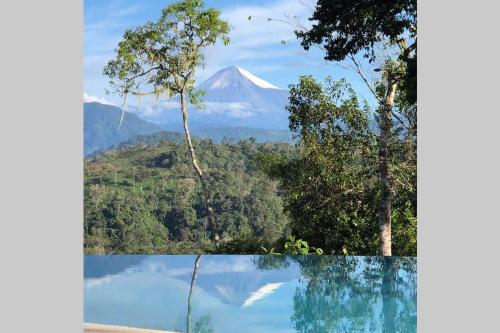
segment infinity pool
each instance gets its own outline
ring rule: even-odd
[[[416,332],[416,258],[401,258],[318,256],[222,256],[206,255],[202,256],[176,255],[172,256],[86,256],[84,260],[84,321],[88,323],[110,324],[191,333],[272,333],[382,332],[386,333]]]

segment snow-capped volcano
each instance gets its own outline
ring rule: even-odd
[[[240,81],[242,76],[258,87],[266,89],[281,89],[276,86],[254,75],[248,71],[242,68],[235,66],[231,66],[233,67],[228,67],[216,73],[201,85],[206,87],[204,89],[222,89],[230,86]]]
[[[233,65],[217,72],[197,87],[207,93],[202,99],[205,107],[200,110],[190,106],[190,122],[194,124],[200,123],[221,126],[240,126],[273,129],[286,129],[288,125],[288,115],[285,109],[288,98],[288,91],[280,88],[272,84],[242,68]],[[148,113],[138,114],[147,120],[160,124],[175,124],[182,120],[176,103],[177,99],[173,99],[168,104],[164,103]]]

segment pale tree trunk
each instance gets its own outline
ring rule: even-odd
[[[191,333],[192,313],[192,295],[194,288],[197,276],[198,269],[199,267],[199,263],[201,259],[201,255],[198,255],[195,261],[194,268],[191,281],[190,290],[188,298],[187,321],[186,331],[187,333]]]
[[[216,247],[218,247],[219,241],[219,237],[217,233],[217,227],[215,215],[212,206],[211,198],[208,190],[203,172],[199,166],[197,160],[193,146],[190,132],[188,126],[188,114],[186,108],[186,101],[184,93],[181,93],[181,109],[183,116],[183,122],[184,130],[191,158],[192,164],[197,173],[199,177],[202,189],[206,207],[207,211],[208,224],[211,236],[210,236]]]
[[[388,153],[388,142],[390,134],[392,113],[397,84],[397,81],[389,72],[387,84],[387,90],[380,120],[379,149],[379,178],[382,188],[379,215],[379,254],[382,256],[392,256],[391,247],[391,208],[393,196],[393,191],[390,182],[389,176]]]

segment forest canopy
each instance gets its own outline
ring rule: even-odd
[[[133,253],[201,253],[215,251],[206,230],[206,212],[203,208],[203,200],[200,186],[190,165],[190,160],[183,142],[163,141],[159,145],[147,146],[142,144],[117,150],[108,151],[85,162],[85,217],[84,221],[85,237],[85,252],[89,254]],[[204,167],[208,170],[207,184],[213,193],[214,210],[218,217],[222,239],[231,246],[230,253],[255,253],[260,250],[259,246],[270,246],[287,236],[289,221],[283,210],[282,198],[277,181],[272,181],[256,167],[255,158],[260,153],[293,154],[293,146],[286,144],[258,144],[253,138],[235,143],[224,141],[217,145],[209,140],[195,141]]]

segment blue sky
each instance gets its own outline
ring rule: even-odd
[[[307,52],[302,49],[299,42],[294,36],[292,27],[279,22],[269,22],[264,19],[255,18],[249,21],[247,16],[270,17],[285,20],[295,17],[303,24],[310,24],[307,19],[312,13],[314,6],[314,0],[253,0],[249,1],[233,0],[205,0],[205,6],[220,9],[223,18],[229,22],[231,43],[227,46],[220,44],[206,49],[206,68],[198,70],[197,79],[199,84],[222,68],[234,65],[241,67],[281,88],[287,88],[289,84],[296,83],[300,75],[310,74],[322,81],[327,76],[332,76],[335,80],[345,76],[362,98],[367,98],[374,107],[373,98],[358,75],[353,71],[323,60],[323,51],[314,47]],[[103,66],[113,57],[114,50],[126,29],[157,19],[162,11],[173,0],[151,0],[147,1],[129,0],[84,0],[84,97],[85,101],[94,100],[120,105],[120,97],[104,94],[109,81],[102,75]],[[374,73],[366,66],[366,73]],[[285,45],[281,44],[281,40],[288,41]]]

